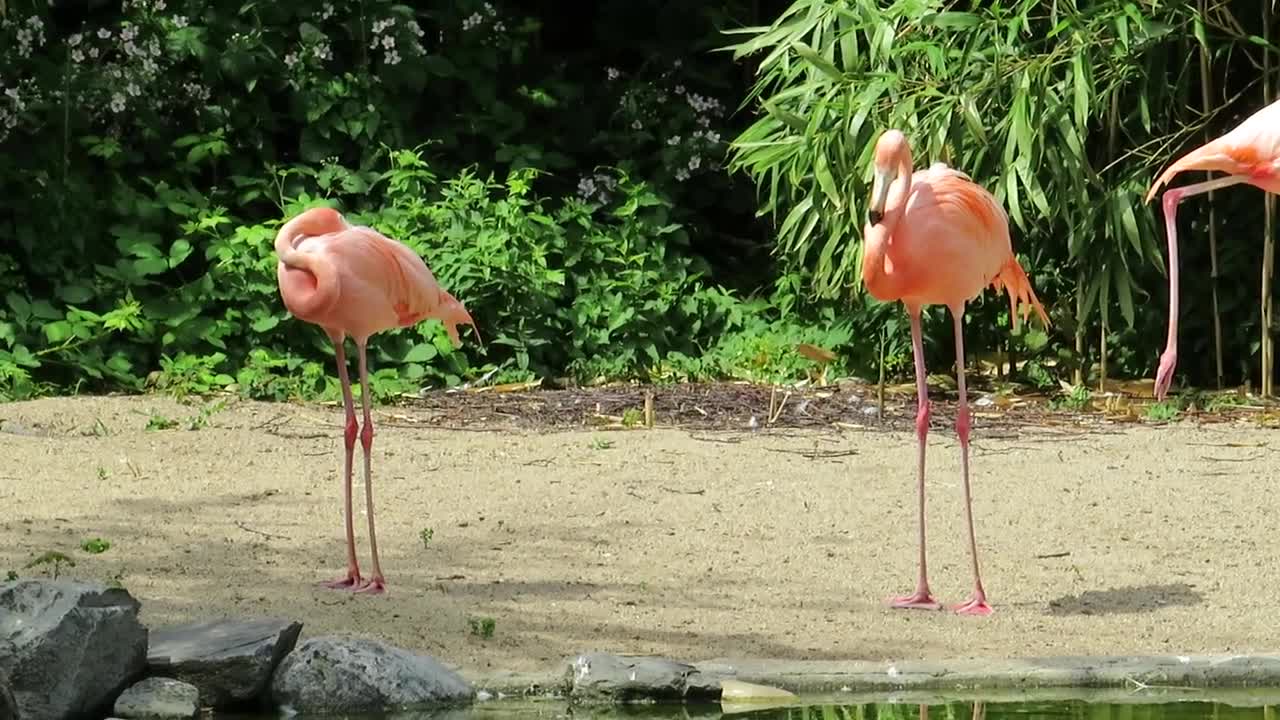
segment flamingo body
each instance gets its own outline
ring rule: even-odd
[[[301,213],[283,225],[275,239],[278,284],[285,307],[298,319],[321,326],[334,344],[346,416],[344,437],[345,455],[343,479],[348,566],[346,576],[324,585],[364,592],[382,592],[386,587],[377,552],[372,493],[370,456],[373,436],[367,363],[367,341],[375,332],[411,325],[431,317],[442,321],[455,347],[460,343],[457,324],[475,325],[462,303],[440,287],[424,261],[406,246],[367,227],[350,225],[338,212],[327,208],[314,208]],[[352,471],[354,447],[358,429],[344,347],[348,334],[357,346],[363,410],[363,429],[359,431],[363,455],[372,575],[366,579],[361,575],[355,553],[352,508]]]
[[[1191,185],[1168,189],[1163,195],[1162,202],[1169,253],[1169,320],[1166,347],[1160,358],[1155,384],[1155,396],[1162,401],[1171,385],[1177,356],[1178,291],[1179,279],[1176,218],[1176,206],[1185,198],[1236,184],[1250,184],[1272,194],[1280,194],[1280,101],[1276,101],[1247,118],[1231,131],[1182,156],[1161,173],[1148,190],[1145,201],[1149,202],[1159,190],[1181,172],[1191,171],[1224,172],[1227,176]]]
[[[927,578],[925,515],[925,451],[930,415],[923,351],[921,316],[923,305],[944,304],[952,314],[955,333],[959,403],[956,426],[962,452],[962,476],[970,550],[973,563],[974,593],[968,601],[953,608],[962,614],[985,615],[992,613],[980,575],[969,482],[969,416],[964,373],[963,306],[989,286],[1008,291],[1013,324],[1017,328],[1019,305],[1024,319],[1033,309],[1046,327],[1049,321],[1012,249],[1007,216],[994,197],[965,174],[940,163],[913,173],[910,146],[901,131],[887,130],[876,143],[873,198],[864,232],[862,267],[864,285],[872,296],[884,301],[902,300],[910,316],[918,397],[916,425],[918,442],[919,546],[919,572],[915,593],[889,601],[894,608],[940,609],[941,605],[934,599]]]

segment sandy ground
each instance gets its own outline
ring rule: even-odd
[[[202,407],[156,397],[58,398],[0,406],[0,568],[28,576],[46,571],[22,566],[47,550],[62,550],[79,562],[64,575],[123,582],[142,602],[145,623],[155,625],[227,615],[275,615],[302,620],[305,636],[340,630],[373,635],[474,671],[542,669],[579,650],[661,653],[691,660],[727,657],[888,660],[1095,654],[1276,651],[1280,635],[1274,612],[1280,568],[1278,432],[1242,423],[1113,426],[1085,431],[1024,426],[995,433],[979,418],[972,462],[981,560],[995,615],[987,618],[885,608],[885,597],[911,589],[915,572],[914,436],[898,430],[715,432],[672,430],[487,431],[435,429],[411,408],[383,409],[374,450],[374,484],[380,547],[390,592],[377,598],[316,588],[343,569],[338,411],[330,407],[232,402],[195,431],[184,426]],[[929,436],[930,564],[934,589],[945,603],[964,600],[972,586],[961,503],[958,445],[949,430]],[[88,555],[79,544],[97,536],[113,543],[104,554]],[[493,618],[492,638],[471,634],[470,618]],[[183,420],[175,429],[147,430],[152,415]],[[356,533],[362,564],[369,554],[362,511]]]

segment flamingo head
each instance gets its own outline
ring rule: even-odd
[[[890,129],[881,134],[876,144],[873,163],[873,182],[871,203],[868,209],[868,223],[873,226],[880,224],[883,218],[890,188],[893,182],[897,179],[903,153],[909,151],[905,135],[898,130]]]

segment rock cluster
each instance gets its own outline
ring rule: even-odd
[[[128,720],[190,720],[202,710],[244,710],[274,707],[289,712],[379,712],[422,709],[471,702],[476,692],[466,680],[431,657],[419,655],[372,640],[331,636],[310,638],[298,644],[301,623],[271,618],[223,619],[150,630],[139,622],[140,603],[127,590],[71,581],[25,579],[0,584],[0,720],[73,720],[111,716]]]

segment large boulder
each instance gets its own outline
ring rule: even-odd
[[[203,706],[222,709],[266,699],[272,674],[283,657],[293,650],[302,627],[300,623],[277,619],[262,618],[240,620],[226,619],[152,629],[147,660],[150,674],[178,679],[197,687]]]
[[[374,640],[326,636],[307,639],[282,661],[273,678],[272,695],[275,704],[286,713],[376,713],[399,710],[414,710],[470,702],[474,696],[474,690],[466,680],[431,657],[412,653]]]
[[[91,716],[99,717],[110,708],[115,696],[145,669],[148,631],[138,620],[139,602],[122,588],[110,588],[97,583],[33,579],[7,582],[0,586],[0,675],[8,675],[22,720],[66,720]]]
[[[200,697],[198,689],[191,684],[169,678],[149,677],[126,689],[114,702],[114,713],[117,718],[132,720],[189,720],[198,714]]]
[[[620,703],[664,701],[710,701],[719,697],[721,691],[720,678],[704,676],[695,666],[667,658],[651,656],[625,656],[599,652],[579,654],[567,668],[567,679],[570,695],[576,702]]]

